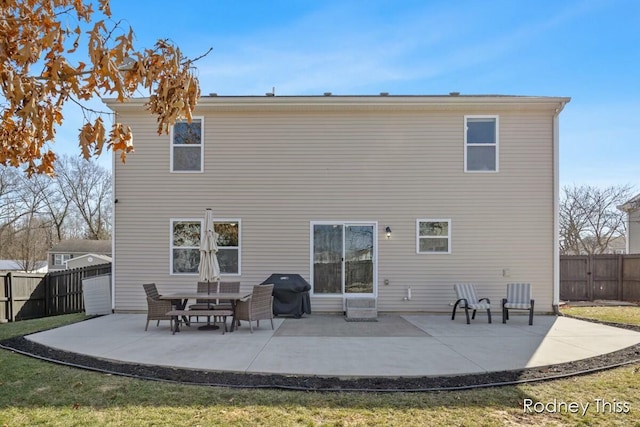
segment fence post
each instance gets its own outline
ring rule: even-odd
[[[589,302],[594,300],[594,284],[593,275],[591,270],[592,266],[592,255],[587,255],[586,261],[587,265],[586,270],[587,268],[587,294]]]
[[[8,319],[12,322],[15,322],[14,309],[13,291],[12,278],[12,273],[8,272],[6,278],[7,276],[7,287],[8,307],[8,311],[7,315]]]
[[[624,256],[620,254],[618,254],[617,265],[618,270],[617,279],[617,290],[618,300],[620,301],[624,301],[623,286],[623,276],[624,260]]]
[[[46,275],[42,278],[43,285],[45,289],[44,290],[44,308],[45,316],[50,316],[50,291],[49,287],[48,274],[44,274]]]
[[[11,311],[10,302],[11,302],[10,295],[10,291],[9,282],[10,278],[8,272],[0,276],[2,289],[2,293],[0,295],[4,294],[4,297],[0,298],[0,304],[2,304],[4,315],[0,319],[0,323],[10,322],[11,316]]]

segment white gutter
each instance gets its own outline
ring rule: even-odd
[[[115,153],[112,152],[112,173],[111,177],[112,183],[112,217],[111,215],[112,223],[112,232],[111,237],[112,245],[112,249],[111,253],[112,257],[111,264],[111,292],[112,312],[115,312],[115,302],[116,292],[115,279],[116,263],[117,255],[115,251],[116,229],[116,183],[115,164],[116,158]]]
[[[630,211],[625,213],[627,214],[626,221],[625,242],[625,252],[626,254],[630,254],[630,233],[631,219],[630,221],[631,216],[631,212]]]
[[[560,298],[560,241],[559,206],[560,182],[559,169],[559,114],[570,99],[567,97],[566,101],[561,102],[559,106],[555,111],[553,118],[552,143],[553,147],[553,218],[554,216],[553,231],[554,235],[553,242],[553,298],[552,307],[554,312],[558,314]]]

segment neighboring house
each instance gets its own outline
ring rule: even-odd
[[[611,239],[604,253],[607,254],[627,254],[626,241],[626,236],[619,236]]]
[[[90,266],[94,265],[107,264],[112,262],[112,258],[108,256],[104,255],[95,254],[91,253],[72,258],[66,261],[66,269],[70,269]]]
[[[67,268],[67,262],[72,259],[82,256],[91,254],[110,257],[112,252],[112,245],[111,240],[70,239],[62,241],[52,247],[48,252],[47,260],[49,267],[49,271],[63,270]]]
[[[14,260],[0,260],[0,272],[25,272],[24,267],[24,263],[20,261]],[[35,261],[35,268],[29,273],[46,273],[48,270],[46,261]]]
[[[490,297],[497,314],[508,282],[531,282],[537,310],[548,312],[559,302],[558,192],[558,117],[570,97],[462,96],[454,93],[449,96],[334,96],[201,97],[191,123],[178,122],[169,134],[158,135],[156,119],[144,109],[145,98],[122,103],[104,100],[118,114],[118,120],[133,129],[136,153],[128,154],[126,164],[114,161],[114,309],[118,312],[147,310],[142,283],[155,282],[162,293],[195,288],[198,279],[199,239],[205,208],[213,209],[223,280],[240,280],[244,290],[276,273],[299,273],[312,284],[311,301],[314,312],[341,312],[346,298],[360,295],[376,299],[379,312],[449,312],[455,299],[453,283],[474,282],[481,297]]]
[[[639,194],[617,208],[627,213],[627,245],[626,249],[629,254],[640,254],[640,194]]]
[[[619,236],[611,238],[611,239],[601,254],[627,254],[626,244],[626,240],[625,236]],[[590,253],[582,247],[582,250],[578,252],[573,250],[567,250],[563,255],[587,255]],[[590,248],[596,247],[595,242],[595,238],[590,235],[583,239],[587,245],[593,244]]]

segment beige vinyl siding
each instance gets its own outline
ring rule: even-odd
[[[204,174],[170,174],[169,135],[157,136],[153,116],[121,112],[124,121],[134,128],[135,153],[129,155],[125,166],[116,161],[115,199],[115,306],[118,311],[146,310],[142,282],[156,282],[162,293],[195,286],[197,276],[169,275],[170,218],[201,218],[205,208],[212,208],[216,218],[239,218],[242,222],[241,283],[247,290],[273,273],[299,273],[311,282],[310,225],[312,221],[369,221],[378,223],[378,309],[383,312],[448,312],[454,299],[453,284],[457,282],[476,282],[481,295],[490,297],[497,313],[508,282],[531,282],[537,310],[552,310],[553,253],[553,181],[552,110],[500,108],[494,106],[398,111],[393,109],[334,111],[329,108],[274,111],[254,109],[228,111],[202,103],[196,114],[204,117]],[[499,174],[469,174],[464,172],[464,114],[500,115]],[[416,254],[416,223],[417,218],[451,218],[451,254]],[[312,296],[313,311],[342,311],[342,298]],[[383,232],[387,225],[393,229],[392,239],[387,240]],[[404,301],[409,286],[412,290],[412,301]],[[503,269],[509,269],[510,277],[503,277]]]
[[[640,209],[637,209],[628,213],[629,217],[628,231],[627,233],[629,253],[632,254],[640,254]]]

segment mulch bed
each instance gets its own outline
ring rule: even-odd
[[[640,363],[640,344],[611,353],[595,357],[561,364],[518,370],[454,376],[431,377],[363,378],[351,378],[281,375],[265,375],[195,370],[118,362],[57,350],[28,340],[23,337],[16,337],[0,342],[3,348],[56,363],[63,364],[78,368],[112,374],[144,379],[188,384],[242,388],[272,388],[314,391],[372,391],[376,392],[405,391],[440,391],[500,386],[528,382],[542,381],[577,375],[586,374],[627,364]],[[608,324],[612,326],[622,327],[640,332],[640,327],[627,325]]]

